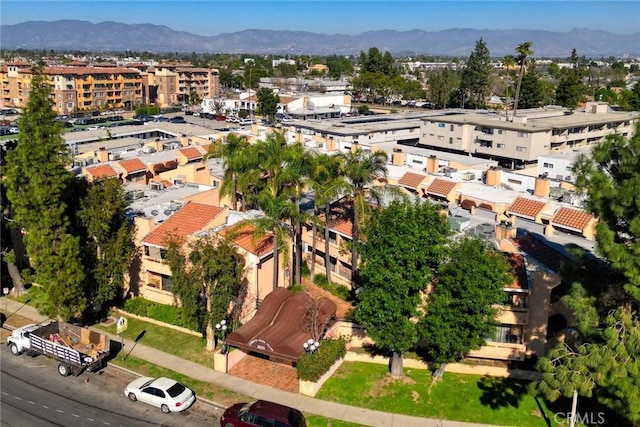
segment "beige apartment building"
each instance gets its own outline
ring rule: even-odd
[[[638,112],[619,112],[610,110],[607,103],[595,102],[588,102],[584,111],[572,111],[559,107],[547,107],[542,109],[519,111],[521,115],[507,121],[503,113],[495,112],[477,112],[465,114],[454,114],[423,118],[420,130],[420,145],[432,149],[476,156],[496,160],[508,166],[516,166],[536,163],[539,157],[566,150],[597,144],[610,134],[617,133],[627,137],[633,132],[634,124],[640,116]]]
[[[192,102],[190,95],[195,92],[200,99],[213,98],[218,95],[219,79],[218,69],[210,69],[193,67],[188,64],[179,64],[161,64],[154,67],[145,67],[140,71],[145,89],[145,102],[164,107]]]
[[[120,67],[58,66],[60,67],[44,67],[43,71],[50,84],[55,111],[60,114],[67,114],[80,111],[91,111],[110,108],[120,108],[129,109],[136,105],[141,104],[143,99],[142,84],[142,79],[138,70]],[[31,87],[32,73],[32,65],[26,62],[6,63],[0,70],[0,83],[2,87],[2,107],[25,108]]]

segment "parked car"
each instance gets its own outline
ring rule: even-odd
[[[217,115],[215,120],[218,121],[226,121],[227,117],[223,115]]]
[[[248,118],[243,118],[245,119],[239,119],[238,124],[242,125],[241,126],[254,124],[256,122],[252,119]]]
[[[180,412],[185,410],[192,406],[196,399],[195,394],[191,389],[176,381],[165,377],[156,378],[146,377],[142,377],[130,382],[124,390],[124,394],[133,402],[140,401],[158,407],[165,413],[176,412]]]
[[[306,421],[304,416],[299,410],[275,403],[262,400],[246,403],[238,403],[226,409],[220,419],[220,425],[223,427],[242,427],[265,426],[298,427],[306,427]]]
[[[182,124],[187,123],[184,117],[180,116],[176,116],[169,119],[169,122],[174,123]]]

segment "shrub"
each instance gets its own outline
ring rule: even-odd
[[[315,274],[313,278],[313,283],[322,288],[325,288],[328,284],[327,276],[324,274]]]
[[[308,262],[303,262],[301,266],[301,271],[302,277],[309,278],[310,276],[310,269],[307,263]]]
[[[198,326],[192,322],[187,320],[182,308],[177,306],[162,304],[147,300],[141,297],[137,297],[126,300],[123,308],[126,312],[140,316],[145,317],[176,326],[184,327],[191,330],[198,331]]]
[[[319,348],[313,354],[305,353],[298,359],[297,368],[298,377],[303,380],[315,382],[324,374],[329,370],[332,365],[346,354],[346,341],[341,337],[336,340],[323,340]]]

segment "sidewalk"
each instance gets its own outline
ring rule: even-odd
[[[200,380],[213,383],[228,390],[258,399],[263,399],[295,407],[301,411],[339,420],[375,427],[491,427],[487,425],[443,420],[421,418],[370,410],[317,399],[276,389],[215,371],[212,369],[132,341],[124,339],[125,351],[133,349],[131,355],[148,362]],[[0,307],[7,307],[9,317],[14,312],[22,316],[38,322],[48,319],[38,313],[33,307],[11,300],[5,301],[6,297],[0,297]],[[112,340],[120,342],[120,337],[115,335],[109,335]]]

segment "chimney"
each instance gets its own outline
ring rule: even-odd
[[[532,193],[536,196],[543,197],[549,197],[550,193],[550,186],[551,182],[547,179],[540,176],[535,179],[534,193]]]
[[[96,153],[96,158],[97,156],[99,162],[104,163],[109,161],[109,154],[107,150],[106,151],[104,147],[100,147],[100,148]]]
[[[333,151],[336,149],[335,144],[336,146],[335,141],[333,137],[329,137],[326,142],[326,147],[325,147],[327,151]]]
[[[426,172],[431,174],[435,174],[439,172],[439,165],[437,157],[434,155],[430,155],[428,159],[427,160]]]
[[[513,239],[516,237],[516,233],[517,229],[513,224],[512,220],[505,220],[500,222],[500,224],[496,225],[495,235],[497,240],[500,241],[506,239]]]
[[[392,154],[392,164],[396,166],[401,166],[405,164],[406,160],[406,154],[398,151],[394,151],[396,150],[395,148]]]
[[[359,144],[355,142],[353,144],[352,142],[351,149],[350,147],[351,152],[355,154],[359,147]]]
[[[500,185],[501,181],[501,170],[495,167],[491,167],[486,173],[486,185],[489,186],[496,187]]]

